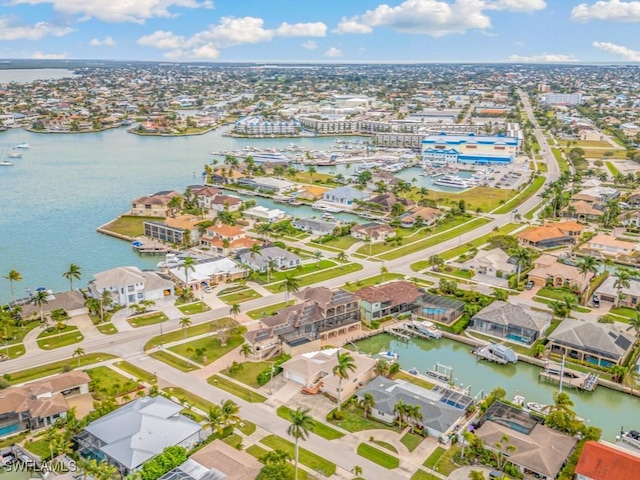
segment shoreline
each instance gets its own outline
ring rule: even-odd
[[[200,132],[184,133],[175,133],[177,134],[169,133],[156,133],[138,132],[131,128],[127,130],[127,133],[144,137],[182,137],[203,135],[215,130],[225,125],[223,124],[221,125],[216,125],[208,128]]]

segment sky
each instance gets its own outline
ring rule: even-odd
[[[486,62],[546,63],[640,62],[640,0],[389,0],[385,3],[377,0],[0,0],[0,58],[140,60],[182,62]]]

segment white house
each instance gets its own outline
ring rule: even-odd
[[[117,305],[126,306],[138,303],[144,300],[157,300],[174,294],[174,283],[163,278],[155,272],[143,271],[133,265],[124,267],[119,267],[95,274],[93,280],[89,282],[88,287],[92,296],[99,298],[104,291],[108,291]]]
[[[266,272],[270,261],[273,261],[275,269],[284,270],[294,268],[300,265],[301,261],[300,257],[281,248],[276,246],[262,246],[259,256],[252,254],[249,250],[245,250],[239,253],[238,258],[241,263],[248,266],[252,270],[257,270],[261,272]]]
[[[249,219],[252,219],[261,222],[266,222],[270,223],[279,221],[285,219],[287,216],[286,212],[279,209],[269,209],[260,205],[256,206],[248,209],[243,212],[243,216]]]

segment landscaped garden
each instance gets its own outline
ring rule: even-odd
[[[220,300],[230,305],[241,303],[263,297],[259,293],[252,289],[247,288],[227,295],[219,296]]]
[[[257,378],[260,373],[270,368],[272,362],[243,362],[229,367],[221,371],[221,373],[235,380],[254,388],[259,388],[260,386],[257,381]]]
[[[46,350],[50,350],[70,345],[81,342],[84,338],[82,334],[77,331],[59,335],[55,335],[36,341],[40,349]]]
[[[70,370],[78,366],[85,366],[116,358],[112,355],[103,353],[93,353],[82,355],[74,359],[68,359],[39,366],[5,375],[5,378],[11,385],[28,382],[36,379]]]
[[[132,317],[127,318],[127,321],[132,327],[137,328],[152,325],[168,321],[168,317],[164,313],[160,312],[155,312],[157,313],[139,315]]]
[[[314,419],[311,422],[311,432],[312,432],[328,440],[332,440],[342,438],[344,434],[334,429],[329,426]],[[277,409],[277,413],[279,417],[283,418],[288,421],[291,421],[292,415],[295,411],[286,406],[282,406]]]
[[[201,301],[195,302],[178,306],[178,308],[183,314],[188,315],[193,315],[209,311],[211,309],[206,303]]]
[[[377,421],[371,418],[365,418],[363,409],[359,407],[350,406],[347,408],[343,408],[338,416],[343,418],[335,419],[332,411],[328,416],[327,420],[331,423],[349,432],[353,433],[365,430],[382,429],[386,429],[398,432],[400,431],[395,426],[391,426]]]
[[[225,337],[224,343],[219,335],[212,335],[176,345],[169,348],[169,350],[202,365],[208,365],[231,351],[242,344],[244,340],[241,333],[222,333]]]
[[[162,345],[182,340],[188,338],[213,332],[224,327],[234,320],[229,317],[223,317],[223,318],[209,322],[183,328],[177,329],[159,336],[152,337],[149,341],[146,342],[144,349],[148,350],[158,345]]]

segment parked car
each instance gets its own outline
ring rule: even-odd
[[[492,470],[489,474],[489,479],[492,480],[503,480],[507,478],[503,472],[495,470]]]
[[[531,281],[526,282],[525,287],[527,290],[531,290],[533,288],[534,284],[534,282],[530,280]]]

